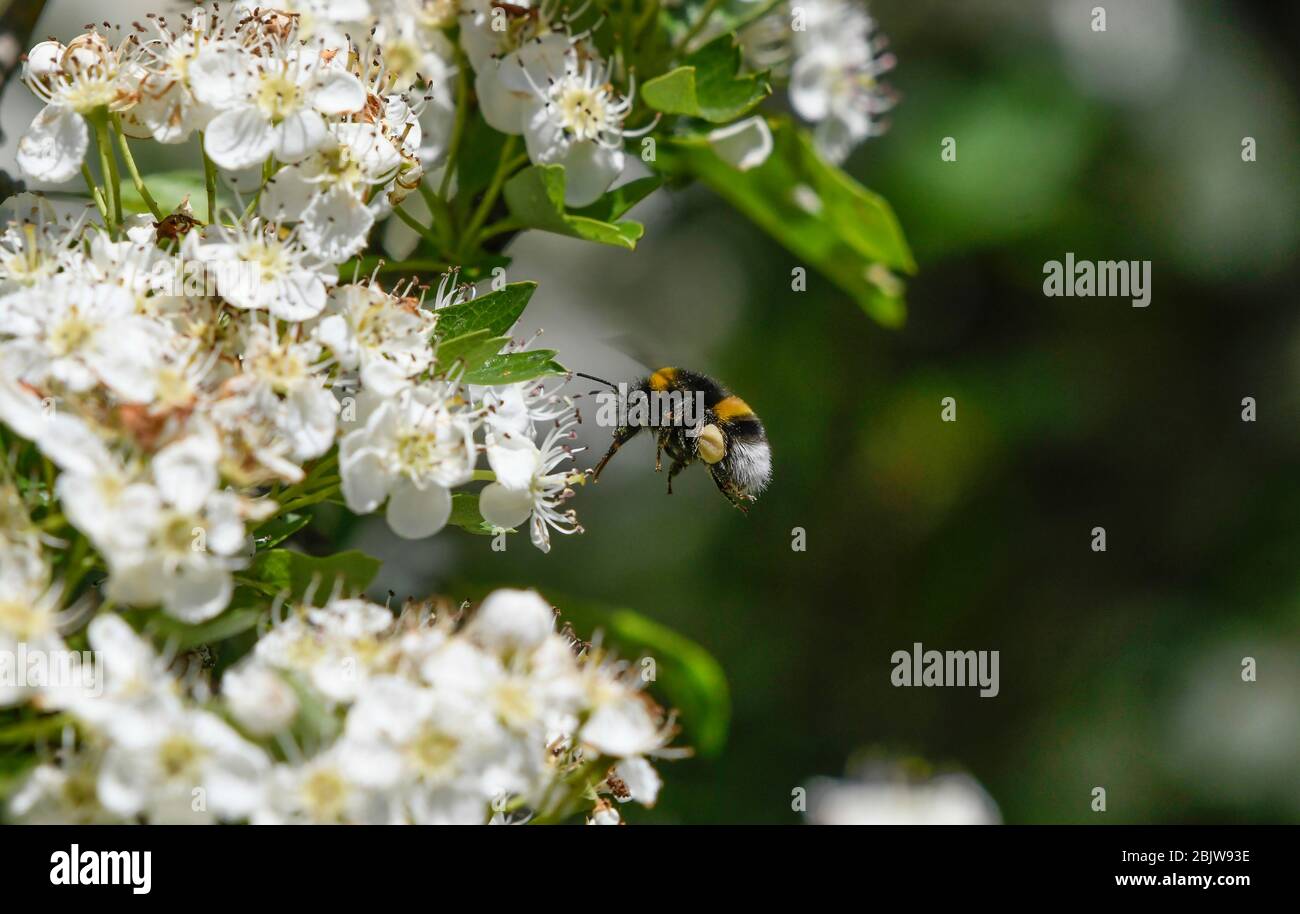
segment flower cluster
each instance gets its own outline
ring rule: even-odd
[[[566,174],[565,204],[582,207],[598,199],[624,170],[624,137],[638,135],[637,131],[625,131],[623,124],[632,108],[630,97],[621,96],[611,85],[612,66],[602,61],[584,33],[572,34],[552,3],[514,13],[511,8],[484,0],[472,0],[461,14],[461,41],[475,71],[475,87],[486,122],[501,133],[524,136],[528,156],[534,164],[562,164]]]
[[[396,536],[421,540],[452,524],[496,538],[524,528],[538,550],[581,528],[568,502],[588,476],[572,467],[577,413],[555,352],[512,338],[534,284],[505,281],[509,238],[532,228],[630,249],[644,228],[624,216],[664,179],[699,167],[701,140],[733,167],[711,176],[735,181],[773,155],[775,126],[754,111],[770,91],[764,74],[745,73],[729,37],[693,59],[722,5],[653,4],[617,12],[578,0],[285,0],[274,8],[235,0],[38,44],[24,57],[21,79],[43,106],[16,146],[16,166],[34,186],[83,181],[86,189],[6,198],[0,234],[0,657],[89,646],[109,660],[107,693],[89,696],[0,680],[0,727],[59,727],[69,738],[56,763],[39,766],[9,809],[25,819],[422,822],[555,817],[586,800],[593,823],[618,822],[618,800],[653,802],[659,781],[645,757],[661,752],[672,728],[620,664],[555,629],[551,611],[535,594],[496,593],[463,625],[457,612],[412,609],[399,617],[353,596],[370,586],[378,563],[356,553],[304,554],[332,513],[381,514]],[[782,35],[793,56],[794,104],[833,156],[874,131],[887,98],[873,79],[888,67],[864,13],[842,0],[818,0],[803,34]],[[295,608],[254,642],[246,639],[214,685],[202,674],[179,679],[151,644],[228,645],[292,597]],[[630,139],[655,131],[639,145],[655,175],[619,187]],[[146,143],[179,151],[166,176],[139,167],[131,150]],[[321,607],[299,586],[320,574],[346,583]]]
[[[24,822],[464,824],[556,819],[594,804],[589,822],[618,822],[618,804],[633,800],[652,807],[661,783],[648,758],[676,753],[666,748],[675,726],[643,691],[636,670],[566,632],[556,632],[553,609],[534,592],[502,590],[490,595],[466,621],[460,612],[410,604],[396,619],[385,607],[335,595],[320,607],[307,602],[275,613],[279,618],[244,659],[223,672],[214,689],[193,667],[178,676],[126,622],[112,614],[99,614],[89,626],[89,645],[103,658],[102,681],[93,689],[48,690],[34,700],[63,713],[69,722],[63,747],[37,767],[10,800],[10,814]]]
[[[184,621],[201,622],[225,609],[248,546],[249,529],[299,502],[309,504],[341,492],[348,507],[361,514],[387,507],[388,525],[404,538],[428,537],[449,522],[453,489],[472,481],[481,454],[500,472],[489,499],[489,522],[506,530],[530,520],[536,546],[549,549],[549,530],[578,530],[573,514],[560,508],[578,477],[555,469],[566,459],[574,422],[571,402],[532,382],[474,389],[459,380],[455,365],[439,366],[434,335],[441,310],[463,303],[466,291],[446,277],[434,302],[410,288],[384,289],[373,277],[339,284],[335,268],[293,232],[253,218],[239,225],[192,226],[179,243],[160,238],[158,223],[130,218],[120,242],[83,221],[62,222],[36,197],[27,216],[0,235],[0,418],[60,470],[55,489],[64,516],[103,556],[109,598],[132,605],[158,605]],[[545,422],[555,423],[540,443],[535,440]]]
[[[47,104],[18,145],[17,162],[26,177],[49,182],[66,182],[84,168],[93,128],[101,157],[112,129],[126,136],[147,137],[164,144],[183,142],[198,132],[210,163],[229,172],[269,168],[254,200],[257,214],[278,224],[295,223],[297,239],[326,261],[337,263],[361,251],[373,223],[420,182],[425,159],[437,158],[437,143],[425,146],[421,114],[436,131],[446,133],[446,67],[434,68],[438,81],[416,84],[409,75],[386,68],[379,50],[359,48],[336,36],[305,37],[297,15],[236,4],[219,11],[199,6],[172,28],[163,17],[152,17],[116,46],[94,30],[65,45],[51,39],[33,47],[24,65],[23,80]]]
[[[895,57],[886,51],[888,41],[876,32],[876,24],[865,8],[854,0],[803,0],[795,4],[783,4],[745,30],[745,45],[757,67],[775,66],[788,73],[790,104],[801,118],[815,125],[814,138],[820,154],[833,163],[843,162],[855,146],[887,129],[881,117],[895,105],[895,94],[878,80],[895,66]]]

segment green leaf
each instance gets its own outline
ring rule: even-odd
[[[33,743],[42,738],[48,741],[57,736],[64,726],[71,722],[71,718],[65,714],[56,714],[25,719],[0,727],[0,745],[21,745]]]
[[[706,756],[717,755],[725,744],[730,718],[730,699],[725,674],[716,660],[701,646],[665,626],[630,610],[622,609],[612,612],[606,623],[606,630],[612,641],[627,650],[634,648],[655,659],[655,684],[681,713],[692,743],[700,754]]]
[[[644,231],[643,225],[632,221],[609,222],[602,218],[564,211],[565,173],[562,165],[536,165],[522,170],[505,184],[503,193],[512,215],[527,227],[625,248],[632,250]],[[617,208],[617,202],[606,203],[604,196],[585,210],[598,213],[613,213]]]
[[[172,213],[187,195],[196,212],[206,214],[206,185],[202,169],[183,169],[142,175],[142,180],[164,214]],[[122,203],[124,211],[135,213],[150,213],[149,208],[130,180],[123,180],[121,184]],[[235,208],[236,203],[218,184],[217,202],[219,210]]]
[[[458,371],[469,372],[481,367],[487,359],[497,354],[509,342],[508,338],[495,336],[486,330],[479,330],[439,343],[436,352],[438,374],[446,375]]]
[[[572,214],[589,218],[604,222],[611,222],[618,219],[651,193],[663,185],[663,179],[656,174],[625,183],[609,191],[594,203],[589,206],[571,210]]]
[[[215,643],[230,638],[254,628],[264,613],[264,605],[230,608],[219,616],[207,622],[196,625],[188,625],[159,613],[148,624],[178,650],[187,650],[201,644]],[[240,593],[246,594],[250,592],[250,588],[241,588]]]
[[[891,271],[914,273],[917,267],[895,214],[885,199],[861,186],[841,170],[823,161],[814,149],[806,132],[785,121],[772,122],[774,149],[762,165],[743,173],[717,156],[705,137],[697,136],[661,143],[657,165],[668,172],[700,179],[796,255],[804,263],[818,270],[855,299],[869,315],[885,326],[900,326],[905,317],[901,283]]]
[[[0,800],[8,797],[24,783],[30,772],[40,761],[34,752],[24,752],[19,754],[0,756]],[[5,817],[0,816],[0,821]]]
[[[565,374],[568,370],[554,361],[555,351],[542,349],[500,354],[487,359],[479,368],[464,375],[464,382],[486,386],[513,384],[540,377]]]
[[[460,337],[480,331],[496,336],[507,333],[519,318],[536,288],[536,282],[520,282],[510,284],[501,289],[437,311],[437,322],[435,326],[435,336],[443,340],[455,340]]]
[[[494,534],[494,528],[483,519],[479,509],[479,493],[455,493],[452,500],[452,513],[449,520],[449,524],[460,527],[471,533],[482,535],[490,535]]]
[[[685,733],[685,742],[703,756],[716,756],[725,745],[731,714],[729,690],[725,675],[719,663],[699,644],[648,617],[626,608],[610,606],[557,593],[547,589],[548,600],[561,609],[561,622],[568,621],[582,638],[590,638],[598,629],[603,632],[604,642],[622,658],[629,660],[648,657],[654,660],[654,679],[648,687],[671,707],[678,709]]]
[[[295,512],[291,512],[277,516],[257,527],[253,534],[254,547],[260,551],[271,549],[288,539],[307,525],[311,519],[309,514]]]
[[[668,30],[674,42],[678,42],[692,24],[704,14],[706,7],[712,6],[711,21],[718,31],[735,32],[772,11],[784,0],[723,0],[719,3],[709,0],[683,0],[667,9]]]
[[[316,599],[326,597],[339,581],[344,592],[361,593],[367,588],[379,571],[381,562],[358,551],[348,551],[325,557],[316,557],[286,549],[275,549],[259,554],[245,574],[241,576],[241,582],[272,596],[286,592],[294,599],[301,599],[314,583]]]
[[[743,115],[764,99],[772,91],[765,74],[740,74],[741,51],[732,34],[723,34],[687,57],[684,65],[645,83],[641,90],[642,99],[652,108],[664,113],[697,117],[715,123],[727,123]]]

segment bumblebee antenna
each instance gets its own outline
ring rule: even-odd
[[[604,379],[585,373],[574,371],[572,375],[597,382],[606,386],[613,390],[617,391],[618,389],[616,385]]]

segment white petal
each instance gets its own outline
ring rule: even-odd
[[[309,204],[318,196],[319,184],[307,180],[300,165],[290,165],[278,171],[267,184],[259,203],[259,212],[265,219],[276,222],[289,221],[298,221]]]
[[[471,621],[468,630],[479,643],[494,650],[530,650],[540,645],[554,630],[555,615],[549,604],[537,592],[512,589],[502,589],[493,592],[486,598]]]
[[[741,171],[747,171],[763,164],[773,149],[773,138],[766,119],[760,116],[755,116],[709,133],[708,139],[717,155],[729,164]]]
[[[599,199],[622,172],[624,164],[624,153],[617,149],[612,150],[590,141],[573,144],[563,162],[566,176],[565,202],[568,207],[579,207],[588,205]]]
[[[312,96],[312,105],[323,114],[334,115],[358,111],[365,105],[366,92],[359,80],[349,72],[335,67],[325,67],[318,71],[315,90]]]
[[[382,456],[367,448],[369,441],[368,429],[359,429],[345,436],[340,446],[340,465],[341,487],[348,508],[359,515],[375,511],[388,495],[392,480]]]
[[[529,111],[533,94],[520,92],[511,88],[502,78],[501,68],[516,64],[493,61],[478,73],[475,80],[475,91],[480,103],[480,109],[486,122],[494,129],[510,135],[517,135],[523,132],[525,114]]]
[[[152,466],[155,481],[164,498],[181,512],[192,513],[198,510],[215,489],[218,481],[217,464],[220,458],[220,447],[215,437],[205,434],[195,434],[166,446],[155,455]]]
[[[645,704],[634,695],[630,695],[601,705],[592,713],[580,734],[582,741],[604,754],[616,757],[626,757],[643,755],[659,747],[661,740],[654,722],[651,718]]]
[[[399,536],[406,539],[420,539],[433,535],[445,526],[451,514],[452,500],[450,491],[437,483],[428,483],[422,490],[403,478],[394,488],[388,504],[386,516],[389,527]]]
[[[317,316],[323,311],[327,298],[325,283],[319,273],[305,269],[298,269],[279,280],[268,285],[267,290],[270,294],[268,309],[273,315],[285,321],[300,322]]]
[[[61,59],[66,49],[62,43],[54,40],[45,40],[37,44],[28,52],[24,66],[24,71],[27,76],[37,78],[42,78],[54,76],[59,73],[61,66]]]
[[[281,161],[296,162],[320,148],[330,137],[324,120],[318,112],[311,110],[300,110],[288,116],[275,127],[275,153]]]
[[[218,110],[224,111],[247,103],[249,78],[246,63],[245,52],[232,46],[210,46],[203,49],[187,67],[188,82],[193,93],[198,100]]]
[[[272,153],[276,144],[277,133],[268,119],[257,108],[246,106],[223,112],[211,121],[204,134],[204,148],[210,158],[220,167],[230,170],[236,170],[262,163]]]
[[[789,94],[792,107],[803,119],[815,122],[823,119],[829,114],[830,95],[826,85],[830,75],[828,69],[830,64],[825,55],[814,53],[800,57],[793,65],[789,88]]]
[[[76,175],[82,164],[88,144],[88,127],[82,116],[69,107],[50,104],[40,112],[18,144],[16,162],[24,174],[32,179],[57,183],[69,180]]]
[[[334,126],[335,136],[346,146],[350,154],[360,165],[368,180],[375,183],[387,178],[401,165],[401,156],[376,125],[363,123],[347,123]]]
[[[547,109],[539,102],[531,101],[524,115],[525,121],[523,133],[526,147],[530,160],[536,164],[553,164],[563,158],[569,147],[565,140],[564,130],[553,122]]]
[[[332,263],[340,263],[360,251],[366,242],[368,233],[374,222],[374,215],[365,203],[339,185],[317,197],[302,214],[302,239],[318,256]]]
[[[654,807],[662,782],[658,774],[648,761],[640,757],[621,760],[615,768],[615,775],[624,782],[630,794],[630,799],[647,807]]]
[[[231,577],[228,571],[213,562],[198,560],[184,563],[165,582],[166,591],[163,598],[163,607],[168,614],[190,624],[195,624],[215,617],[228,605],[233,588]]]
[[[38,448],[54,463],[65,471],[91,475],[113,460],[102,441],[82,420],[65,413],[56,412],[47,417],[37,439]]]
[[[496,476],[496,481],[507,488],[528,490],[535,474],[541,468],[542,456],[540,450],[532,440],[522,435],[499,436],[493,435],[486,445],[489,464]]]
[[[479,509],[485,521],[492,526],[508,529],[512,529],[526,521],[533,509],[532,495],[526,490],[509,489],[502,485],[494,482],[485,487],[480,494]]]

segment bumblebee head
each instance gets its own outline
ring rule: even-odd
[[[708,465],[716,464],[724,458],[726,454],[725,440],[721,429],[715,424],[710,423],[703,426],[697,439],[698,453],[701,460]]]

